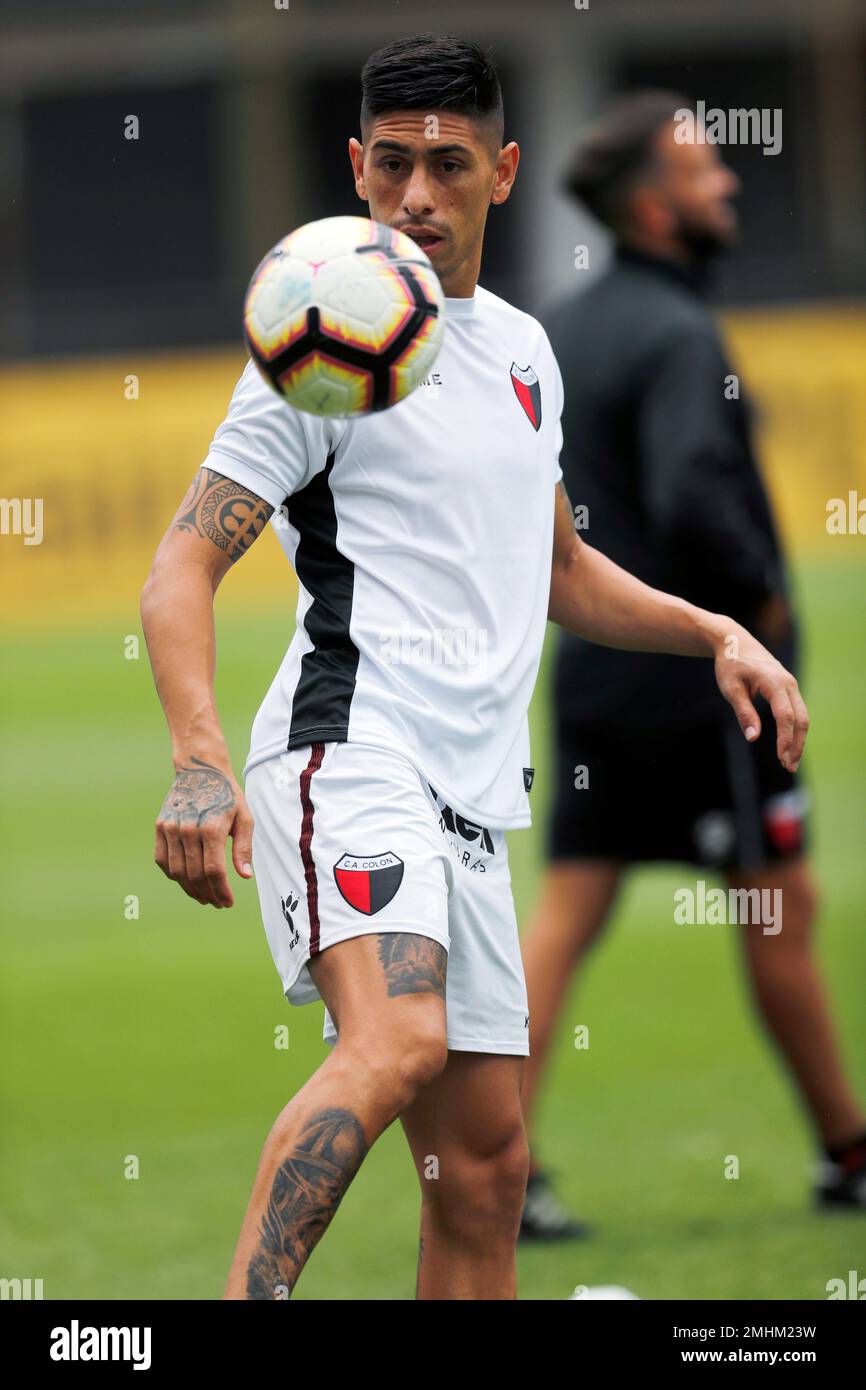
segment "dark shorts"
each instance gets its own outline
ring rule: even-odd
[[[790,775],[776,758],[776,734],[772,716],[762,708],[762,733],[756,744],[747,745],[734,719],[726,724],[644,730],[599,726],[561,727],[554,755],[554,796],[548,832],[548,854],[552,860],[600,858],[625,862],[682,861],[719,869],[753,869],[767,863],[801,855],[805,851],[807,797],[801,773]]]

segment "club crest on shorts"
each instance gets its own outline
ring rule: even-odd
[[[524,368],[519,368],[516,363],[512,362],[510,373],[512,384],[518,400],[534,429],[538,431],[540,427],[542,415],[540,386],[536,372],[529,364]]]
[[[762,814],[765,833],[772,845],[781,853],[793,853],[802,849],[804,841],[805,825],[805,817],[808,801],[801,787],[770,797],[763,805]]]
[[[341,896],[354,909],[368,916],[374,915],[392,901],[403,879],[404,862],[391,852],[375,855],[358,856],[344,853],[334,866],[334,877]]]

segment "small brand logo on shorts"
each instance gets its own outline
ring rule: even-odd
[[[373,915],[389,904],[396,894],[402,881],[404,870],[404,862],[391,852],[372,855],[355,855],[344,853],[334,866],[335,881],[342,897],[354,909],[368,916]]]
[[[523,772],[524,789],[528,794],[530,791],[534,780],[535,770],[533,767],[524,767]]]
[[[285,899],[280,899],[281,910],[288,926],[290,931],[290,950],[298,944],[300,937],[298,929],[294,925],[292,914],[298,907],[300,899],[289,890]]]

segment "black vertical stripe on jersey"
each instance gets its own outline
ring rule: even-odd
[[[354,566],[337,548],[337,520],[330,479],[336,457],[332,452],[325,467],[306,486],[286,499],[289,521],[300,535],[294,565],[300,582],[312,598],[303,622],[313,646],[302,658],[300,675],[294,694],[287,750],[315,741],[345,741],[348,736],[349,713],[356,682],[359,653],[349,634],[354,590]]]

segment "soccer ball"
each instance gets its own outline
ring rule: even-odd
[[[578,1285],[570,1296],[569,1301],[579,1300],[588,1301],[610,1301],[639,1300],[639,1296],[622,1286],[611,1285],[599,1286],[588,1286]]]
[[[308,223],[281,240],[262,261],[252,277],[244,303],[244,333],[251,356],[266,382],[293,406],[314,415],[347,418],[389,408],[405,398],[430,371],[445,334],[445,304],[439,280],[425,252],[405,234],[363,217],[338,216]]]

